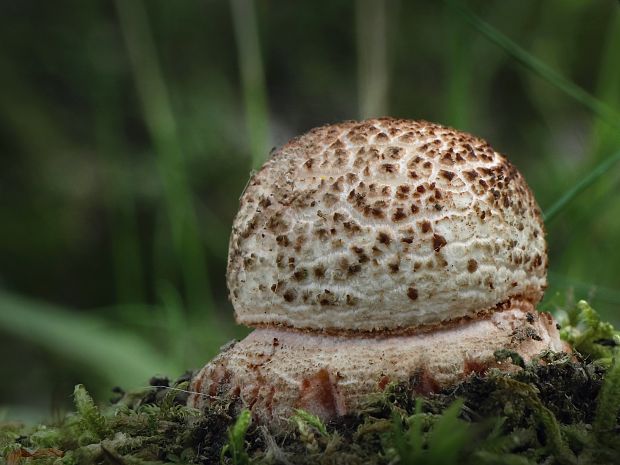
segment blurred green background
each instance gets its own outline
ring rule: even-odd
[[[616,0],[548,0],[444,2],[377,0],[293,2],[282,0],[181,1],[157,0],[61,0],[54,2],[6,0],[0,2],[0,375],[0,417],[36,420],[68,405],[74,383],[81,382],[103,400],[115,384],[130,388],[145,385],[153,373],[180,375],[185,369],[199,367],[216,353],[221,344],[248,331],[234,325],[224,280],[229,229],[251,168],[259,165],[271,148],[315,126],[340,120],[386,115],[442,122],[484,137],[523,171],[544,211],[554,215],[547,223],[550,258],[550,285],[547,301],[557,294],[586,298],[608,319],[620,323],[620,169],[615,164],[620,148],[620,4]],[[573,189],[581,192],[569,202],[555,202]]]

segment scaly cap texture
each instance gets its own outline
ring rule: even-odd
[[[283,325],[302,329],[345,332],[412,329],[493,311],[516,299],[536,304],[541,299],[546,283],[547,254],[540,211],[526,183],[518,170],[480,138],[429,122],[383,118],[358,122],[352,121],[317,128],[291,141],[277,151],[253,177],[241,198],[230,241],[227,281],[238,322],[251,326]]]

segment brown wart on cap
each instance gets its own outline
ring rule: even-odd
[[[365,395],[380,390],[386,376],[394,382],[410,380],[414,373],[425,373],[425,386],[445,387],[473,371],[496,365],[492,352],[498,348],[510,348],[528,359],[544,349],[564,349],[552,320],[538,317],[534,310],[546,286],[546,243],[539,209],[521,173],[482,139],[433,123],[384,118],[357,122],[346,122],[314,129],[277,150],[253,178],[241,198],[230,241],[227,281],[238,322],[258,328],[249,337],[208,364],[194,380],[201,393],[211,392],[225,366],[227,385],[260,420],[281,427],[293,408],[301,407],[327,418],[354,410]],[[200,407],[208,398],[197,394],[189,402]],[[537,338],[514,338],[514,334],[537,334]]]

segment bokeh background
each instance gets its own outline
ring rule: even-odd
[[[271,148],[312,127],[340,120],[387,115],[443,122],[486,138],[522,170],[546,213],[550,260],[550,286],[544,306],[552,309],[572,298],[586,298],[609,320],[620,323],[620,171],[614,163],[620,150],[620,5],[617,0],[425,1],[374,0],[293,2],[282,0],[126,0],[60,1],[6,0],[0,2],[0,378],[0,417],[38,420],[69,406],[73,384],[83,383],[102,401],[116,384],[130,389],[146,385],[151,374],[179,375],[186,369],[199,367],[230,339],[243,336],[248,330],[234,325],[224,280],[229,229],[250,170],[266,158]]]

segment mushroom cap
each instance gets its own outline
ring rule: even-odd
[[[383,391],[388,383],[408,383],[418,394],[427,395],[454,384],[472,373],[482,374],[492,367],[511,372],[519,368],[508,361],[498,361],[494,355],[496,349],[507,349],[518,353],[526,362],[545,350],[558,351],[569,350],[560,339],[555,323],[549,314],[536,312],[528,302],[513,302],[509,309],[498,311],[477,320],[457,322],[437,330],[405,335],[382,335],[369,333],[354,335],[330,335],[279,328],[256,329],[242,341],[224,351],[208,364],[193,379],[190,389],[189,405],[198,408],[219,402],[250,408],[256,420],[274,430],[284,430],[292,424],[287,421],[296,408],[302,408],[326,420],[360,410],[371,394]]]
[[[546,283],[547,253],[540,210],[521,173],[482,139],[447,127],[423,121],[382,118],[358,122],[350,121],[316,128],[280,147],[252,178],[242,196],[230,239],[227,280],[238,323],[258,327],[277,325],[332,332],[404,331],[496,311],[512,298],[535,304],[541,299]]]

